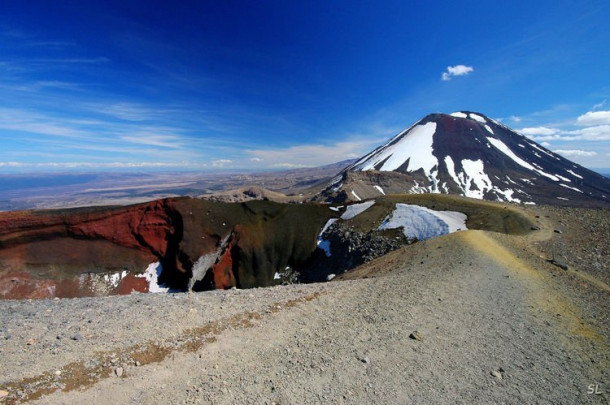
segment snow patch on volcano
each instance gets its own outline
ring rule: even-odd
[[[544,172],[541,168],[537,168],[532,165],[519,157],[505,144],[501,140],[487,136],[487,140],[495,147],[518,164],[523,167],[533,171],[539,174],[549,178],[555,181],[559,181],[559,178],[551,174]]]
[[[481,123],[485,123],[484,124],[487,122],[484,118],[479,115],[472,113],[470,113],[469,116],[472,119]]]
[[[429,122],[423,125],[416,125],[400,139],[393,143],[389,143],[377,153],[376,153],[356,167],[363,171],[372,170],[381,163],[380,171],[394,171],[398,169],[408,161],[407,171],[411,172],[422,168],[428,177],[431,171],[438,163],[438,159],[434,156],[432,148],[433,142],[433,136],[436,130],[436,122]]]
[[[572,170],[569,169],[567,170],[566,171],[575,177],[582,179],[583,179],[583,177],[579,175],[572,171]]]
[[[382,188],[378,185],[374,185],[374,188],[379,191],[382,195],[386,195],[386,194]]]
[[[423,240],[443,235],[449,233],[467,229],[465,222],[467,217],[464,213],[452,211],[436,211],[421,206],[397,203],[395,209],[384,221],[379,227],[378,230],[403,228],[403,232],[407,238],[415,238]]]
[[[370,200],[372,201],[367,201],[362,203],[349,205],[346,210],[341,216],[341,220],[348,220],[353,218],[360,214],[375,204],[375,200]]]

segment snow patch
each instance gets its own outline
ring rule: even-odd
[[[274,276],[274,280],[280,280],[281,278],[281,274],[277,272],[275,272]]]
[[[145,278],[148,283],[149,287],[148,289],[150,293],[167,293],[170,289],[164,285],[158,283],[158,278],[162,272],[162,267],[160,262],[156,262],[150,264],[147,268],[144,273],[140,275],[136,275],[136,277]]]
[[[339,210],[339,208],[335,207],[329,207],[329,209],[335,212],[338,212]]]
[[[494,134],[493,130],[486,124],[485,123],[484,127],[486,130],[492,134]]]
[[[403,228],[403,233],[409,238],[415,238],[423,240],[453,232],[467,229],[465,223],[467,216],[461,212],[447,211],[436,211],[421,206],[397,203],[394,211],[384,221],[379,227],[378,230]]]
[[[339,184],[331,189],[331,192],[338,192],[339,190],[343,185],[343,183],[339,183]]]
[[[465,159],[461,161],[463,170],[463,171],[458,174],[462,188],[465,196],[479,199],[483,199],[484,193],[493,188],[492,183],[484,169],[484,164],[482,160],[473,160]]]
[[[569,173],[575,177],[582,179],[583,179],[583,177],[577,174],[573,171],[568,169],[569,170],[565,170]]]
[[[317,242],[317,246],[324,251],[327,257],[331,257],[330,245],[330,241],[327,240],[323,238],[323,235],[329,227],[335,223],[338,219],[336,218],[332,218],[327,221],[327,222],[322,229],[318,237]]]
[[[469,116],[470,118],[475,120],[477,121],[485,124],[487,122],[484,118],[479,115],[472,113],[470,113]]]
[[[104,275],[103,277],[105,282],[110,286],[114,287],[114,288],[118,287],[118,286],[123,278],[127,276],[127,271],[120,271],[122,272],[118,272]]]
[[[374,188],[378,190],[382,195],[386,195],[386,194],[382,188],[378,185],[375,185]]]
[[[466,114],[462,112],[455,112],[450,114],[451,116],[459,118],[467,118],[467,114]]]
[[[352,190],[351,193],[354,197],[355,198],[359,201],[362,201],[362,199],[356,194],[354,190]]]
[[[341,220],[348,220],[353,218],[360,214],[375,204],[374,200],[369,201],[357,204],[353,204],[347,207],[345,212],[341,216]]]
[[[521,201],[520,199],[513,197],[514,191],[515,190],[510,189],[502,190],[496,187],[494,187],[494,191],[498,194],[500,194],[504,197],[504,201],[520,203]]]
[[[539,174],[547,177],[555,181],[559,181],[559,178],[553,175],[547,173],[542,170],[531,165],[531,164],[520,158],[505,144],[501,140],[487,136],[487,140],[492,144],[499,150],[514,161],[521,166],[530,170],[534,171]]]
[[[536,149],[548,155],[549,156],[554,158],[556,159],[558,158],[551,153],[541,148],[536,144],[534,143],[530,143],[530,147],[531,146]]]
[[[433,136],[436,130],[436,123],[430,122],[423,125],[416,125],[400,139],[392,144],[393,140],[388,143],[368,159],[358,166],[358,169],[363,171],[372,170],[378,165],[384,162],[379,171],[394,171],[401,167],[408,160],[407,172],[411,172],[422,168],[428,176],[431,170],[438,162],[432,152]]]
[[[568,178],[562,176],[558,174],[556,176],[563,181],[570,182],[572,181]]]
[[[582,193],[584,192],[579,189],[574,187],[569,186],[565,184],[560,183],[560,186]]]

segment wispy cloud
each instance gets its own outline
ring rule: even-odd
[[[169,135],[157,135],[153,133],[142,132],[138,135],[122,136],[121,139],[128,142],[133,143],[145,145],[154,146],[165,148],[178,149],[182,147],[181,138],[177,136]]]
[[[168,112],[168,110],[160,109],[134,103],[120,102],[118,103],[96,103],[90,105],[91,110],[97,112],[117,118],[122,120],[139,122],[154,119]]]
[[[441,78],[444,81],[449,81],[453,77],[466,75],[474,71],[474,67],[470,66],[463,65],[459,64],[461,65],[449,66],[447,67],[445,72],[442,73]]]
[[[374,147],[379,145],[379,138],[373,139],[363,139],[359,140],[338,142],[330,145],[300,145],[277,149],[267,149],[247,150],[246,153],[252,157],[251,160],[258,162],[264,162],[266,166],[281,167],[292,167],[315,166],[328,164],[340,161],[359,157],[368,152]]]
[[[541,126],[539,127],[529,127],[518,130],[520,133],[526,136],[536,136],[540,135],[545,136],[553,135],[557,133],[556,129],[549,128],[547,127]]]
[[[588,126],[595,125],[610,125],[610,111],[605,111],[590,111],[578,117],[576,121],[580,125]]]
[[[598,154],[594,151],[588,151],[575,149],[567,150],[561,149],[557,149],[553,151],[565,157],[588,157],[597,155]]]
[[[212,166],[218,168],[224,168],[232,164],[233,162],[232,160],[228,159],[218,159],[220,160],[216,160],[212,161]]]
[[[0,161],[0,168],[4,167],[11,168],[52,168],[65,169],[78,168],[91,169],[114,168],[200,168],[204,168],[209,166],[205,163],[193,162],[152,162],[148,161],[132,162],[51,162],[37,162],[33,163],[29,162]]]
[[[607,101],[605,98],[603,101],[597,104],[596,104],[592,107],[592,111],[595,111],[604,107]]]

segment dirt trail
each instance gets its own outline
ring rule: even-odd
[[[608,403],[607,349],[608,335],[603,323],[597,324],[584,314],[583,296],[555,287],[561,283],[546,266],[550,265],[507,236],[477,231],[467,231],[423,242],[392,253],[367,265],[371,268],[389,267],[393,270],[381,277],[298,288],[278,288],[245,292],[248,304],[237,298],[221,300],[227,313],[243,313],[249,305],[260,309],[261,317],[250,324],[228,326],[215,335],[215,339],[192,351],[171,350],[162,361],[138,366],[126,365],[120,378],[112,375],[82,389],[45,395],[37,402],[46,404],[159,403],[260,403],[275,404],[446,403]],[[153,297],[161,313],[140,313],[136,321],[144,324],[163,320],[165,328],[185,328],[177,318],[163,318],[163,303],[172,297]],[[263,303],[299,299],[293,304],[272,312]],[[212,302],[199,297],[189,306],[202,314]],[[131,339],[141,342],[149,340],[152,336],[136,334]],[[241,296],[242,292],[215,292],[219,296]],[[592,385],[605,394],[587,394]],[[415,330],[423,337],[421,341],[409,337]],[[316,291],[324,291],[310,300],[302,299]],[[112,332],[120,338],[124,332],[118,328]],[[79,357],[85,361],[88,355],[81,353]]]

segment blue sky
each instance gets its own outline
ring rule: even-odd
[[[267,169],[321,165],[360,156],[430,112],[478,111],[528,135],[544,145],[589,168],[609,168],[610,154],[610,4],[606,1],[333,1],[233,0],[211,1],[9,1],[0,4],[0,172],[67,170],[178,170]]]

